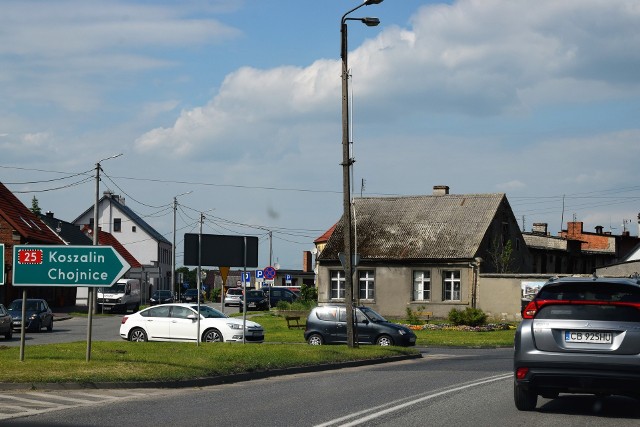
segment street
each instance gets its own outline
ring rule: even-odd
[[[588,396],[563,396],[555,400],[540,399],[535,412],[518,412],[513,404],[511,370],[512,349],[467,349],[435,348],[422,350],[422,359],[373,366],[285,376],[210,387],[181,389],[91,390],[36,392],[4,392],[0,401],[0,412],[3,425],[13,426],[30,425],[100,426],[127,425],[151,426],[188,424],[194,425],[291,426],[332,426],[345,425],[417,426],[432,425],[452,426],[551,425],[581,426],[588,425],[635,426],[640,419],[640,410],[635,400],[618,397],[598,399]]]

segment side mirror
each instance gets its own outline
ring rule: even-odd
[[[189,314],[187,317],[187,319],[189,319],[193,321],[197,320],[197,315],[195,314]]]

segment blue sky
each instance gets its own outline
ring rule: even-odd
[[[35,195],[44,210],[70,222],[91,205],[94,197],[93,169],[96,161],[121,152],[123,156],[104,162],[102,188],[124,196],[127,204],[170,240],[172,233],[172,196],[193,190],[179,199],[178,234],[197,231],[199,212],[205,212],[204,233],[260,235],[260,262],[266,266],[269,257],[266,230],[273,230],[273,257],[283,268],[301,268],[302,251],[311,249],[312,241],[339,219],[342,209],[339,25],[341,15],[360,3],[356,0],[306,0],[60,1],[4,0],[0,26],[0,180],[28,206]],[[451,193],[506,193],[521,227],[530,232],[533,222],[546,222],[554,235],[571,219],[583,221],[588,232],[598,224],[618,235],[624,227],[636,236],[640,191],[638,183],[640,86],[640,0],[539,0],[534,7],[526,0],[466,0],[452,1],[386,0],[380,4],[361,8],[353,17],[377,16],[381,25],[373,28],[349,21],[349,62],[353,95],[354,194],[369,196],[430,194],[434,185],[449,185]]]

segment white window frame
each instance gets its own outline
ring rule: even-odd
[[[443,272],[443,280],[442,301],[461,301],[461,270],[448,270]]]
[[[358,284],[359,300],[375,300],[375,270],[358,270]]]
[[[431,301],[431,270],[415,270],[413,273],[413,301]]]
[[[342,270],[330,270],[330,299],[335,300],[344,300],[345,296],[345,284],[346,276]]]

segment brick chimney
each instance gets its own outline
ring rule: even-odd
[[[579,238],[582,236],[583,232],[583,222],[568,222],[568,226],[567,235],[568,238]]]
[[[436,196],[448,195],[449,193],[449,186],[443,185],[435,185],[437,186],[433,186],[433,195]]]
[[[311,251],[303,251],[303,263],[302,268],[303,272],[309,272],[313,271],[312,260],[312,255]]]

